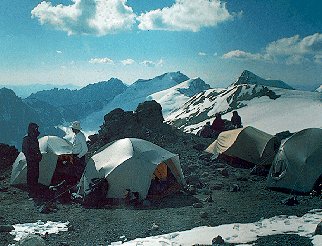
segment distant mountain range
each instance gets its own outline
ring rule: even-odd
[[[25,98],[29,96],[33,93],[44,90],[48,90],[56,88],[61,89],[69,89],[73,90],[80,89],[80,86],[77,86],[73,84],[56,85],[52,84],[38,84],[18,85],[11,85],[7,84],[9,85],[0,85],[0,88],[4,87],[9,89],[13,90],[18,97]]]
[[[111,80],[99,82],[94,84],[90,84],[78,90],[63,89],[53,88],[55,89],[41,91],[34,93],[25,99],[26,102],[34,101],[38,101],[45,102],[51,105],[56,107],[61,113],[63,117],[66,121],[72,121],[78,119],[83,118],[92,113],[101,109],[117,95],[121,93],[127,89],[127,87],[121,80],[114,78],[109,79]]]
[[[53,106],[42,104],[28,104],[24,102],[21,98],[16,96],[12,90],[3,87],[0,91],[0,142],[16,146],[16,147],[20,148],[23,136],[27,133],[27,129],[29,122],[35,122],[39,124],[41,133],[51,134],[63,136],[63,132],[56,128],[55,129],[55,125],[62,124],[62,118],[58,111]]]
[[[84,128],[90,131],[98,130],[98,126],[102,124],[104,116],[111,111],[116,108],[121,108],[126,111],[133,111],[137,106],[141,102],[148,100],[152,100],[155,95],[154,93],[163,92],[168,89],[172,88],[177,91],[177,95],[173,97],[169,97],[170,100],[175,100],[179,99],[178,95],[188,95],[188,91],[193,95],[205,89],[210,88],[210,86],[200,79],[195,80],[191,80],[185,75],[178,71],[179,72],[172,72],[163,74],[152,79],[146,80],[138,80],[127,88],[124,92],[118,95],[105,106],[102,110],[92,113],[82,120]],[[161,103],[162,108],[166,110],[165,104],[167,103]],[[185,96],[184,102],[190,98],[189,96]],[[196,86],[200,86],[197,89]],[[181,83],[186,83],[182,85]],[[180,84],[182,88],[180,89]]]
[[[299,121],[303,120],[300,114],[310,107],[310,113],[315,112],[316,108],[321,109],[320,93],[297,91],[282,81],[276,80],[266,80],[250,72],[245,70],[238,79],[227,88],[219,89],[211,89],[209,85],[200,78],[190,78],[180,72],[170,72],[145,81],[141,79],[128,86],[116,78],[88,85],[79,89],[53,89],[40,91],[33,93],[25,99],[21,99],[11,90],[4,88],[0,90],[0,143],[5,143],[20,146],[21,140],[26,131],[28,123],[32,121],[39,123],[41,132],[46,135],[50,134],[61,135],[62,131],[56,126],[60,125],[67,126],[74,120],[80,120],[84,131],[93,132],[97,131],[104,120],[104,116],[115,108],[121,108],[127,111],[133,111],[139,103],[148,100],[155,100],[161,104],[164,116],[167,122],[187,132],[195,132],[207,121],[212,120],[216,112],[224,113],[224,117],[229,118],[232,110],[238,109],[243,119],[244,124],[250,124],[257,123],[253,126],[261,126],[260,119],[266,119],[264,115],[268,115],[273,119],[278,113],[285,117],[292,115]],[[305,116],[307,121],[313,125],[322,124],[309,117]],[[285,129],[291,129],[291,126],[285,126]],[[283,120],[279,118],[279,125]]]

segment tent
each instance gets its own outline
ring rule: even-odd
[[[64,139],[60,138],[56,136],[45,136],[39,139],[39,144],[40,150],[42,154],[42,159],[39,165],[39,178],[38,182],[46,186],[49,186],[55,171],[58,159],[66,155],[70,155],[72,152],[72,147],[71,143]],[[10,181],[12,185],[25,184],[27,183],[27,164],[26,159],[23,153],[21,152],[16,159],[13,165],[11,176],[11,180]]]
[[[299,131],[287,139],[280,147],[272,165],[267,180],[267,186],[270,188],[282,188],[302,192],[308,192],[312,190],[316,182],[322,175],[322,129],[316,128],[310,128]]]
[[[80,181],[80,188],[79,193],[86,196],[90,191],[90,187],[95,179],[103,179],[108,181],[108,187],[107,198],[124,198],[127,190],[134,192],[138,192],[140,198],[146,198],[153,181],[156,176],[160,180],[174,177],[175,182],[181,186],[185,183],[178,155],[170,152],[152,143],[145,140],[133,138],[125,138],[113,142],[102,147],[88,162],[83,175]]]
[[[205,151],[213,154],[216,156],[223,154],[232,157],[236,157],[243,160],[254,164],[261,165],[271,165],[278,147],[278,142],[277,138],[271,135],[253,127],[247,125],[247,127],[221,132],[218,137]]]

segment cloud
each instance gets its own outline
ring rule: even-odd
[[[140,64],[144,65],[148,67],[155,67],[156,65],[157,64],[152,61],[146,60],[144,62],[143,60]]]
[[[122,60],[121,63],[124,65],[131,65],[135,63],[136,62],[132,59],[124,59],[126,60]]]
[[[207,54],[203,52],[199,52],[198,55],[201,56],[206,56]]]
[[[299,35],[287,38],[283,38],[272,42],[267,45],[262,53],[251,53],[239,50],[230,51],[222,56],[223,58],[228,59],[234,58],[236,59],[269,61],[277,63],[283,63],[288,65],[295,64],[300,64],[304,62],[311,62],[320,63],[322,55],[322,34],[316,32],[315,34],[307,36],[301,39]]]
[[[164,62],[163,59],[158,60],[160,61],[155,62],[148,60],[146,60],[139,63],[148,67],[150,67],[163,66]]]
[[[96,64],[114,64],[113,60],[112,60],[108,58],[91,58],[89,61],[89,63]]]
[[[32,18],[37,18],[41,25],[48,25],[53,27],[58,30],[64,31],[68,33],[68,35],[81,34],[91,34],[100,36],[115,33],[122,30],[131,29],[135,21],[136,16],[133,12],[132,8],[126,5],[126,0],[72,0],[72,5],[63,5],[61,4],[54,6],[49,2],[44,1],[37,5],[31,12]]]
[[[254,54],[247,52],[239,50],[233,50],[223,55],[223,58],[227,59],[236,58],[234,59],[249,60],[266,60],[270,59],[268,57],[261,54]]]
[[[203,27],[210,27],[215,26],[220,23],[229,20],[233,19],[233,17],[226,8],[226,5],[219,0],[176,0],[174,4],[170,7],[166,7],[162,9],[153,10],[149,12],[142,14],[136,18],[139,22],[138,28],[142,30],[156,30],[179,31],[191,31],[195,32],[199,31]]]

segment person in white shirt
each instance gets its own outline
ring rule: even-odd
[[[81,130],[80,122],[78,121],[74,121],[71,126],[73,133],[75,134],[72,141],[72,147],[73,161],[77,166],[77,164],[81,165],[82,168],[85,168],[85,154],[87,153],[88,149],[85,136]]]

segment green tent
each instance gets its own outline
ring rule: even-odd
[[[314,187],[317,181],[322,175],[322,129],[318,128],[310,128],[299,131],[286,140],[280,147],[272,165],[267,180],[267,186],[270,188],[282,188],[302,192],[310,192]]]

